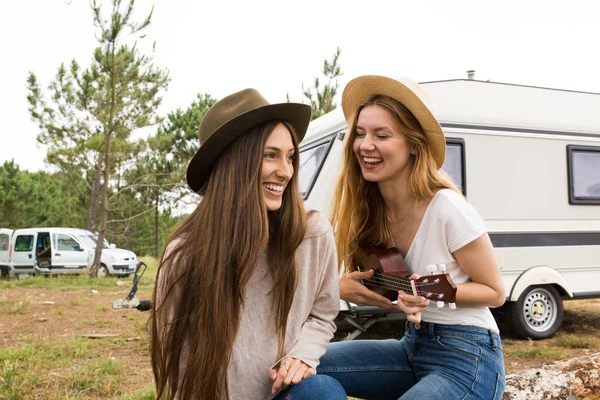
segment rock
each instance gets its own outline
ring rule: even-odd
[[[49,319],[45,317],[42,317],[37,319],[39,320],[37,321],[41,322],[45,322]]]
[[[53,301],[44,301],[40,303],[43,305],[53,305],[56,303]]]
[[[99,292],[97,290],[93,289],[91,291],[92,294],[96,294]]]
[[[578,399],[600,394],[600,353],[597,353],[565,361],[561,361],[538,368],[517,372],[506,377],[506,388],[502,400],[514,400],[571,399]]]

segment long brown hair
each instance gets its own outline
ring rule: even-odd
[[[290,310],[296,285],[295,251],[304,238],[307,226],[306,215],[298,189],[297,173],[293,174],[283,195],[281,208],[276,211],[267,211],[263,196],[261,177],[263,154],[266,141],[280,121],[269,121],[247,131],[227,147],[217,161],[207,183],[205,194],[194,212],[184,220],[171,236],[167,248],[161,259],[153,301],[151,358],[157,389],[157,398],[202,399],[228,399],[227,370],[238,331],[246,286],[256,267],[260,253],[266,249],[270,273],[273,278],[272,301],[278,340],[278,355],[283,354],[287,317]],[[290,132],[296,153],[293,162],[294,171],[298,171],[298,141],[292,126],[284,124]]]
[[[356,126],[360,112],[365,106],[374,105],[382,107],[392,118],[398,129],[405,137],[415,153],[410,157],[411,169],[408,184],[408,194],[418,202],[430,198],[440,189],[448,188],[460,192],[454,183],[439,171],[429,146],[426,135],[414,115],[403,105],[390,97],[377,95],[369,99],[357,109],[349,120],[348,137],[344,150],[344,164],[335,189],[332,224],[335,229],[339,263],[344,262],[347,271],[354,270],[354,254],[360,245],[385,245],[390,235],[385,216],[385,204],[376,182],[369,182],[364,179],[352,145],[356,134]]]

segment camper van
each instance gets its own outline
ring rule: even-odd
[[[86,230],[73,228],[29,228],[12,231],[7,229],[0,229],[0,266],[7,268],[9,272],[17,275],[36,274],[50,275],[55,274],[78,274],[84,272],[88,272],[93,263],[98,236]],[[116,248],[105,241],[103,245],[101,264],[98,270],[98,277],[104,277],[110,275],[128,276],[134,272],[137,264],[136,255],[130,251]]]
[[[600,94],[464,79],[420,83],[433,99],[436,115],[446,135],[446,159],[442,168],[455,182],[484,219],[500,265],[507,295],[505,306],[494,312],[517,336],[535,339],[548,338],[555,334],[563,320],[563,300],[600,297],[600,111]],[[300,148],[300,187],[307,209],[316,209],[327,215],[331,213],[334,187],[342,165],[342,151],[347,135],[347,125],[341,109],[337,109],[312,122]],[[357,316],[357,307],[345,304],[347,315]],[[356,329],[366,329],[364,324]]]

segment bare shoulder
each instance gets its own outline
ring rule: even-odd
[[[306,238],[315,238],[323,236],[332,231],[331,225],[328,219],[322,214],[317,211],[309,211]]]

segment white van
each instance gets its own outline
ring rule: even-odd
[[[11,273],[18,274],[76,274],[84,272],[88,272],[93,263],[97,239],[96,235],[86,230],[73,228],[29,228],[15,230],[10,237],[5,229],[0,230],[0,235],[6,231],[6,235],[10,238],[9,242],[8,251],[0,251],[0,265],[7,265]],[[135,271],[137,260],[135,254],[130,251],[116,248],[105,241],[103,248],[100,266],[98,270],[98,277],[104,277],[110,275],[127,276]],[[2,236],[0,236],[0,249],[2,248]]]
[[[13,231],[10,229],[0,228],[0,279],[6,279],[11,271],[11,266],[9,262],[9,256],[11,245],[11,239]]]
[[[600,298],[600,112],[600,94],[459,79],[422,83],[436,106],[436,115],[446,135],[447,152],[443,170],[450,175],[484,219],[501,267],[507,295],[507,304],[495,312],[518,336],[539,339],[552,336],[560,327],[563,317],[563,299]],[[304,196],[307,209],[316,209],[327,215],[331,213],[334,187],[342,164],[342,153],[347,125],[341,109],[337,109],[312,122],[300,148],[300,188]],[[357,311],[350,304],[349,311]]]

